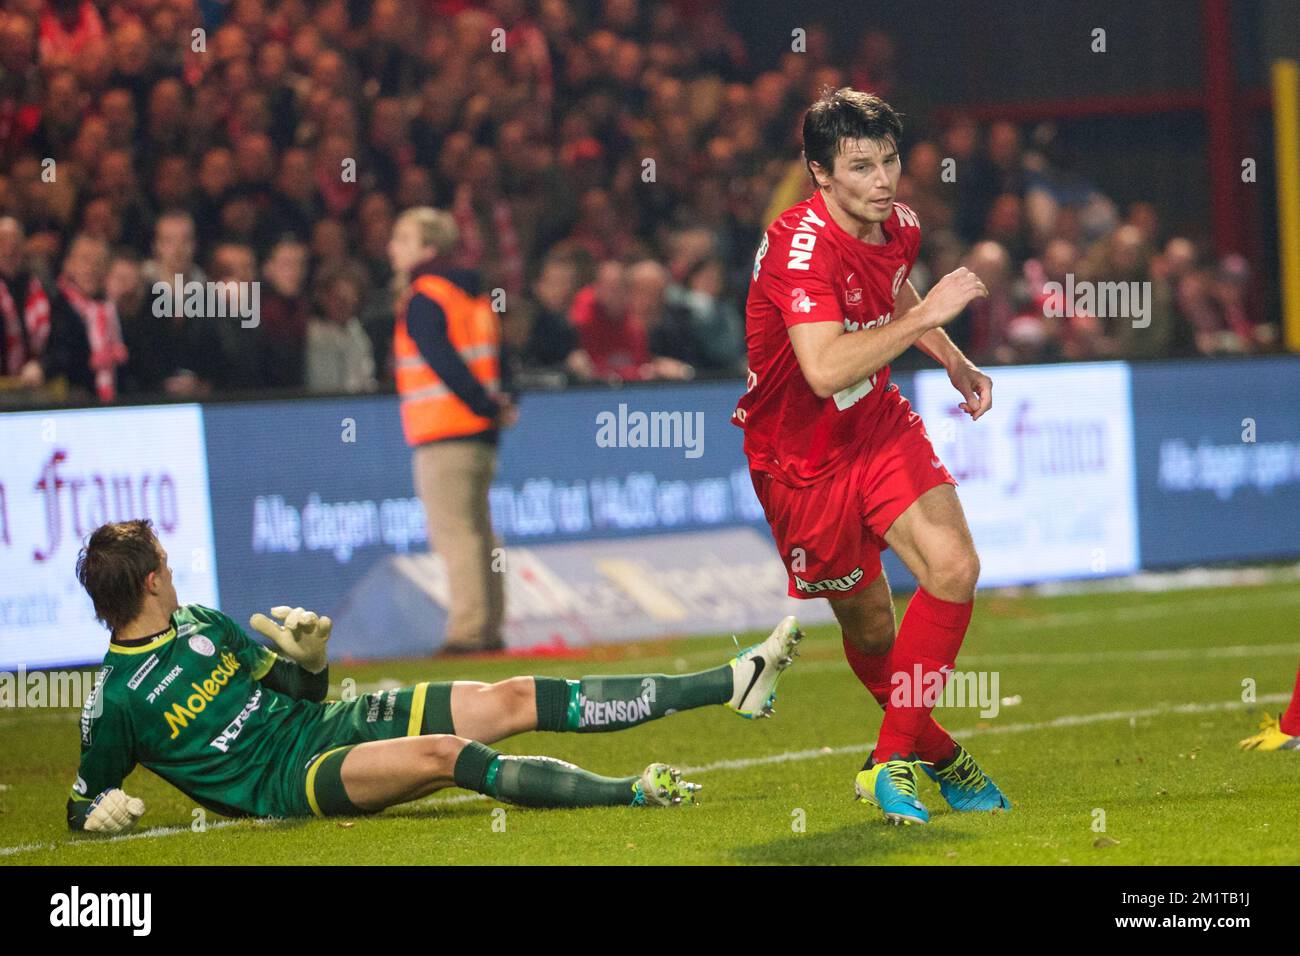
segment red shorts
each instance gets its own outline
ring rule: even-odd
[[[892,385],[887,396],[887,419],[879,422],[873,440],[864,445],[852,460],[821,481],[807,487],[790,487],[766,473],[751,470],[751,477],[788,574],[790,596],[804,599],[845,597],[863,589],[881,573],[881,551],[888,547],[883,537],[895,520],[922,494],[936,485],[957,483],[936,456],[920,416],[911,411],[910,404]]]

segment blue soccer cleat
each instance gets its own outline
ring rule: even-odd
[[[960,744],[956,744],[956,750],[952,758],[942,765],[923,765],[928,776],[939,784],[941,794],[953,809],[959,812],[983,812],[1006,811],[1011,810],[1011,803],[992,780],[982,771],[972,756]]]
[[[918,798],[914,765],[920,761],[903,759],[896,755],[891,760],[876,764],[871,764],[858,773],[855,779],[855,793],[858,799],[880,808],[888,821],[898,825],[925,824],[929,822],[929,813]]]

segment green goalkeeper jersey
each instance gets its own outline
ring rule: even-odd
[[[313,675],[250,639],[228,615],[199,605],[185,605],[172,614],[171,626],[160,634],[127,643],[112,642],[80,717],[81,761],[68,806],[68,825],[80,830],[94,798],[106,790],[118,787],[137,764],[144,766],[205,807],[227,815],[276,815],[286,803],[277,770],[285,760],[298,757],[293,742],[308,737],[322,718],[328,681],[327,671]]]

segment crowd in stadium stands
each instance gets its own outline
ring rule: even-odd
[[[512,362],[538,382],[674,379],[744,372],[743,300],[757,240],[774,213],[808,194],[797,151],[802,112],[822,87],[850,84],[889,96],[898,91],[895,40],[867,31],[848,62],[836,62],[827,28],[810,27],[805,47],[760,68],[714,4],[629,0],[486,0],[4,0],[0,21],[0,379],[16,390],[59,379],[104,401],[140,393],[187,397],[269,388],[356,392],[382,387],[392,379],[393,278],[385,251],[397,211],[430,204],[451,210],[462,234],[457,265],[477,269],[503,311]],[[1166,235],[1155,208],[1139,202],[1120,212],[1101,192],[1049,160],[1051,149],[1008,122],[981,127],[961,119],[906,140],[900,198],[918,212],[926,239],[913,279],[919,291],[961,263],[980,273],[992,293],[950,328],[974,360],[987,363],[1249,352],[1272,348],[1271,328],[1247,302],[1248,265],[1235,256],[1214,263],[1189,239]],[[202,313],[156,317],[154,282],[175,283],[260,282],[257,324]],[[1151,282],[1150,325],[1064,309],[1049,283],[1075,280]]]

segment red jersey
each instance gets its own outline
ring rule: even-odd
[[[889,366],[826,399],[818,398],[802,373],[787,328],[800,322],[839,321],[848,332],[891,322],[895,298],[916,260],[920,244],[919,222],[910,208],[898,202],[882,226],[886,242],[872,245],[848,234],[834,222],[818,189],[811,198],[788,209],[767,230],[756,254],[746,307],[746,336],[749,368],[746,392],[741,398],[731,420],[745,430],[744,449],[752,470],[766,472],[790,486],[806,486],[840,468],[871,438],[889,379]]]

